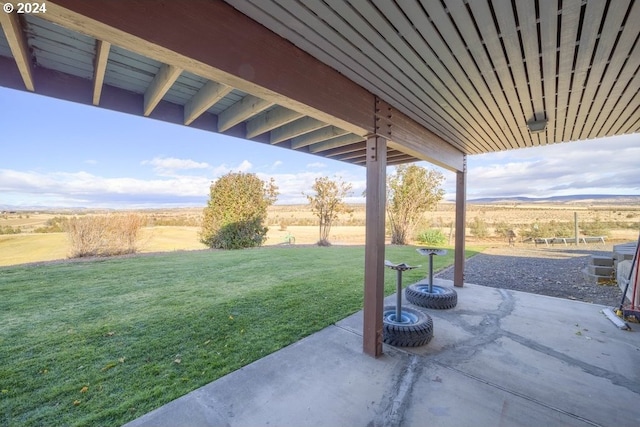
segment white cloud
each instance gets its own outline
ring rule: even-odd
[[[310,169],[314,168],[315,169],[319,169],[326,168],[327,165],[325,163],[319,162],[314,162],[306,165],[307,168]]]
[[[246,172],[253,168],[253,166],[248,160],[243,160],[239,165],[235,166],[229,166],[226,164],[222,164],[212,169],[213,175],[215,177],[219,177],[228,173],[233,172]]]
[[[640,138],[637,134],[596,140],[557,144],[500,153],[472,156],[468,157],[468,198],[521,196],[534,197],[547,197],[559,195],[584,194],[636,194],[640,188],[640,176],[637,172],[640,155]],[[446,190],[451,194],[455,191],[453,181]]]
[[[3,194],[0,203],[9,204],[9,203],[37,205],[46,204],[46,200],[58,200],[60,205],[69,206],[78,206],[78,202],[92,205],[109,206],[113,204],[134,202],[138,200],[193,200],[206,199],[210,182],[206,177],[176,177],[164,179],[153,179],[147,180],[127,177],[109,178],[94,175],[83,171],[71,173],[61,172],[48,173],[30,172],[25,172],[3,169],[0,173],[0,190]]]
[[[209,164],[205,162],[199,162],[189,159],[182,159],[170,157],[156,157],[151,160],[145,160],[141,162],[141,165],[150,165],[154,167],[154,171],[160,175],[172,175],[181,170],[204,169],[210,168]]]
[[[307,200],[304,194],[310,194],[313,192],[312,187],[316,178],[319,178],[327,175],[320,172],[315,172],[305,171],[305,172],[285,174],[258,174],[259,178],[265,180],[274,178],[275,182],[279,189],[278,204],[306,204]],[[366,187],[365,176],[365,169],[361,168],[362,175],[342,171],[329,177],[331,179],[338,179],[352,184],[351,194],[346,200],[351,203],[360,203],[364,202],[362,194]]]
[[[209,169],[202,176],[178,175],[146,179],[127,177],[103,177],[83,171],[73,172],[55,172],[45,173],[34,171],[25,172],[8,169],[0,169],[0,205],[79,207],[77,206],[117,208],[124,207],[167,206],[204,206],[208,197],[209,188],[213,178],[241,167],[250,168],[250,162],[243,162],[237,167],[231,168],[225,165],[213,169],[219,173],[212,177]],[[304,171],[300,173],[257,173],[259,178],[266,181],[273,178],[279,189],[278,204],[307,204],[304,193],[310,193],[315,179],[325,175],[319,172]],[[352,183],[353,187],[349,202],[362,202],[362,193],[365,187],[365,171],[363,167],[361,174],[344,172],[331,176],[332,180],[339,176],[343,181]]]
[[[238,166],[238,170],[241,172],[246,172],[252,168],[254,166],[247,160],[243,160],[241,164]]]
[[[467,198],[520,196],[539,197],[573,194],[638,194],[640,190],[640,176],[637,172],[640,155],[640,136],[634,135],[623,138],[564,144],[468,157]],[[49,172],[0,169],[0,204],[23,205],[124,207],[177,205],[175,206],[203,206],[206,202],[211,181],[228,172],[253,170],[255,166],[247,159],[232,165],[222,164],[217,166],[193,160],[168,157],[157,157],[142,163],[160,171],[157,176],[146,178],[126,176],[114,177],[101,176],[84,171],[68,172]],[[354,185],[348,202],[363,202],[362,194],[366,187],[366,168],[353,168],[309,169],[298,173],[289,169],[288,173],[273,172],[273,168],[285,164],[281,161],[275,161],[257,173],[262,180],[274,179],[280,193],[277,204],[307,204],[304,193],[310,194],[315,178],[328,175],[331,179],[339,178]],[[453,199],[455,192],[455,174],[444,170],[447,199]],[[421,163],[424,167],[433,168],[431,164]]]

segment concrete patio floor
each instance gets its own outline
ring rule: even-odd
[[[603,306],[531,294],[466,284],[458,293],[458,307],[445,311],[427,310],[434,320],[434,338],[428,345],[413,349],[401,349],[385,346],[385,354],[377,360],[362,354],[362,311],[323,330],[186,395],[131,422],[127,426],[454,426],[640,426],[640,325],[632,324],[632,331],[619,330],[601,312]],[[437,284],[452,285],[449,281],[436,280]],[[392,305],[395,301],[392,295],[386,299]]]

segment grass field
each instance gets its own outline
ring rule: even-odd
[[[496,226],[501,223],[511,225],[520,236],[534,224],[554,221],[568,224],[572,231],[574,214],[578,213],[579,221],[589,223],[598,220],[605,226],[609,242],[633,241],[637,239],[640,216],[640,207],[633,205],[609,206],[559,203],[553,204],[503,205],[484,205],[468,204],[467,209],[467,224],[478,218],[486,222],[489,234],[488,238],[476,238],[468,227],[465,232],[468,244],[492,245],[507,244],[506,240],[496,235]],[[70,255],[70,245],[64,233],[44,233],[35,231],[47,226],[48,222],[58,217],[71,217],[73,211],[46,212],[18,212],[0,215],[0,227],[20,229],[20,234],[0,234],[0,266],[64,259]],[[139,211],[149,219],[138,243],[139,252],[158,252],[202,249],[206,247],[199,242],[199,236],[202,207]],[[267,222],[269,229],[265,245],[282,245],[288,235],[294,236],[296,244],[314,244],[319,238],[317,219],[306,205],[274,205],[269,208]],[[365,211],[363,205],[352,205],[352,213],[341,215],[332,228],[329,240],[336,245],[364,244],[365,232]],[[455,216],[454,204],[442,203],[433,211],[425,212],[421,223],[416,229],[416,233],[431,228],[437,228],[453,243],[453,223]],[[78,214],[104,214],[106,211],[84,212]]]
[[[363,246],[306,247],[292,246],[232,251],[192,251],[0,268],[0,426],[83,425],[120,425],[188,392],[319,330],[362,308]],[[392,247],[387,248],[387,257],[396,262],[425,264],[413,247]],[[426,267],[405,273],[406,285],[426,276]],[[387,295],[394,291],[395,275],[388,270],[385,285]],[[451,250],[448,256],[435,258],[436,269],[452,263]]]

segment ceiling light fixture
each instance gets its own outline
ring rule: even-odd
[[[542,119],[544,120],[536,120],[530,121],[527,123],[530,133],[534,134],[544,132],[545,128],[546,130],[547,120]]]

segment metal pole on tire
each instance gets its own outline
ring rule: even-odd
[[[396,295],[396,299],[395,318],[397,322],[402,322],[402,272],[408,270],[415,269],[421,266],[411,266],[404,263],[399,264],[395,264],[385,259],[384,265],[388,268],[395,270],[397,272],[396,277],[397,277],[396,284],[397,290]]]
[[[397,286],[396,309],[396,318],[397,320],[402,318],[401,308],[402,302],[402,271],[401,269],[397,269]]]
[[[434,253],[432,252],[430,253],[429,254],[429,292],[433,294],[433,257]]]

